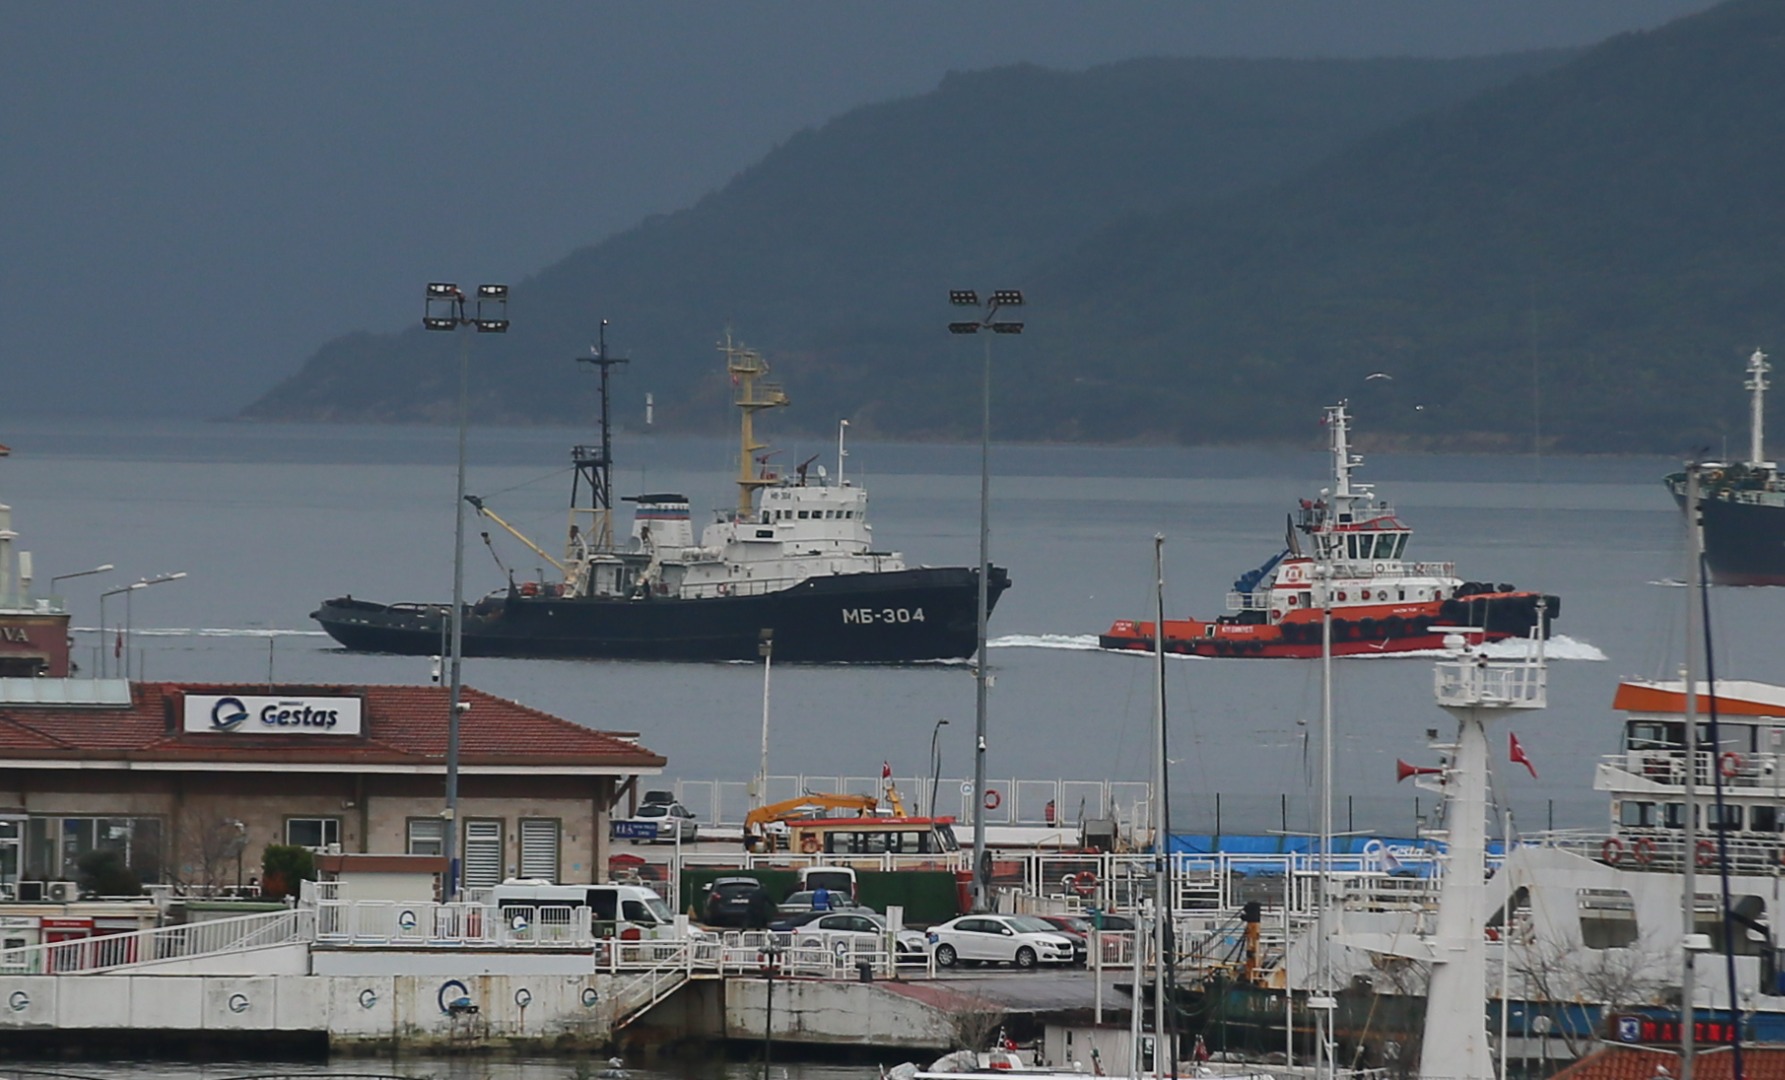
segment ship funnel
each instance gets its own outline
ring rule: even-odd
[[[1441,774],[1444,770],[1439,767],[1421,767],[1412,765],[1398,758],[1396,763],[1397,783],[1401,782],[1412,776],[1437,774]]]
[[[660,551],[685,549],[695,545],[690,517],[688,499],[685,495],[663,493],[625,497],[625,501],[633,502],[636,506],[631,534],[636,546],[653,548]]]

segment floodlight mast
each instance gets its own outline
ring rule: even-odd
[[[986,785],[988,656],[987,648],[989,553],[989,449],[991,373],[991,338],[986,336],[983,354],[979,547],[977,575],[976,720],[973,798],[974,868],[972,886],[973,910],[982,912],[988,908],[990,859],[986,839]],[[997,334],[1022,333],[1023,323],[997,320],[1001,308],[1023,306],[1025,302],[1021,290],[995,290],[984,306],[984,314],[973,320],[948,323],[950,334],[965,335],[988,329]],[[949,290],[949,299],[952,306],[980,308],[981,303],[976,290]]]
[[[446,761],[445,810],[443,814],[442,847],[449,863],[441,897],[447,902],[456,902],[459,892],[459,868],[457,823],[462,680],[462,648],[464,519],[466,501],[466,453],[468,413],[469,340],[462,338],[460,343],[453,595],[449,623],[449,704]],[[456,283],[434,281],[426,286],[423,326],[430,331],[454,331],[468,326],[480,333],[506,333],[510,325],[507,317],[508,285],[486,284],[477,286],[475,306],[468,315],[466,296]]]

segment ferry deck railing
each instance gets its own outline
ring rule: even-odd
[[[317,912],[301,907],[285,910],[32,945],[0,950],[0,974],[92,974],[170,961],[196,959],[314,940]]]

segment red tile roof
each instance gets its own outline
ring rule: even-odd
[[[1682,1075],[1678,1051],[1640,1046],[1611,1045],[1582,1059],[1554,1076],[1550,1080],[1654,1080]],[[1771,1045],[1742,1047],[1743,1080],[1785,1080],[1785,1047]],[[1730,1046],[1702,1049],[1694,1056],[1694,1080],[1732,1080],[1734,1056]]]
[[[0,705],[0,758],[134,762],[175,762],[443,766],[447,743],[448,689],[435,686],[246,686],[134,683],[129,707]],[[662,768],[666,759],[623,737],[594,729],[464,686],[461,700],[470,705],[460,724],[460,765],[472,767],[583,767],[599,772]],[[182,731],[182,701],[187,693],[355,697],[363,700],[361,736],[282,736]]]

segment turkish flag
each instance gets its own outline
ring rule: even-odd
[[[1527,768],[1534,779],[1538,776],[1537,771],[1514,733],[1509,733],[1509,758],[1511,762],[1521,764]]]
[[[892,779],[892,770],[888,761],[883,761],[882,779]]]

